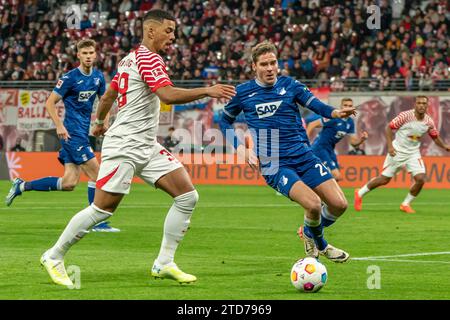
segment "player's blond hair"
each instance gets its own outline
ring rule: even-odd
[[[78,42],[76,46],[77,47],[77,51],[79,51],[84,48],[93,47],[95,50],[96,46],[96,41],[91,39],[83,39]]]
[[[351,98],[347,97],[345,99],[344,97],[341,101],[341,105],[342,104],[347,101],[349,101],[353,102],[353,100]]]
[[[277,56],[277,50],[274,44],[269,41],[266,40],[254,46],[251,53],[252,61],[254,63],[256,63],[259,57],[260,56],[266,53],[273,53]]]

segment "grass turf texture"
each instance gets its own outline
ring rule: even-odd
[[[29,192],[15,199],[12,207],[0,206],[0,299],[214,299],[247,299],[296,300],[319,299],[449,299],[450,254],[386,258],[390,261],[352,260],[345,264],[336,264],[321,258],[328,271],[328,283],[319,293],[307,294],[297,292],[290,283],[290,269],[297,259],[304,256],[303,246],[296,234],[297,227],[303,222],[303,209],[267,187],[221,186],[198,186],[200,200],[192,219],[191,227],[177,253],[175,261],[185,271],[199,277],[196,284],[182,285],[170,280],[156,280],[150,277],[150,268],[159,251],[165,215],[171,204],[171,198],[161,191],[156,191],[144,185],[134,184],[130,193],[110,220],[112,225],[121,229],[121,233],[90,233],[66,255],[66,268],[73,264],[81,269],[81,290],[71,290],[53,284],[45,270],[39,267],[39,256],[54,243],[71,217],[87,205],[86,184],[80,184],[74,192]],[[352,207],[353,189],[344,190],[351,206],[336,224],[324,231],[329,243],[348,251],[352,257],[385,256],[415,253],[448,252],[450,224],[448,190],[424,190],[413,204],[417,214],[405,214],[397,209],[407,190],[380,189],[366,195],[363,211],[357,214]],[[368,266],[380,267],[381,277],[381,289],[368,289]],[[5,196],[10,188],[10,182],[0,181],[0,195]]]

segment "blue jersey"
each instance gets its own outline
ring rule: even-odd
[[[231,124],[238,115],[243,112],[254,141],[257,146],[255,151],[260,158],[262,166],[265,166],[261,158],[279,155],[280,163],[288,163],[297,157],[311,150],[305,129],[302,125],[302,121],[299,106],[308,107],[317,113],[330,118],[333,108],[320,102],[303,83],[288,77],[281,75],[273,86],[265,86],[254,80],[236,86],[236,94],[230,102],[225,106],[221,122],[222,130],[231,128]]]
[[[323,128],[319,134],[316,138],[313,143],[313,149],[320,148],[325,148],[330,150],[334,150],[335,146],[345,135],[350,134],[355,134],[355,127],[353,118],[339,119],[321,119],[321,120]]]
[[[238,115],[243,112],[255,144],[255,151],[259,159],[261,167],[261,172],[268,185],[289,197],[290,190],[297,181],[302,180],[309,188],[314,188],[332,177],[330,173],[312,151],[304,128],[299,108],[300,106],[307,107],[319,115],[330,118],[334,109],[318,100],[303,83],[288,77],[282,76],[277,78],[276,84],[269,86],[265,86],[256,80],[249,81],[236,87],[236,94],[230,102],[225,106],[220,123],[223,132],[230,140],[230,135],[228,129],[232,129],[232,124]],[[233,137],[234,146],[242,142]]]
[[[75,68],[61,77],[53,91],[62,98],[65,108],[65,114],[64,125],[72,139],[77,140],[87,141],[88,139],[91,117],[94,102],[97,96],[102,96],[105,91],[105,82],[103,74],[98,69],[93,69],[90,75],[84,74],[79,68]]]

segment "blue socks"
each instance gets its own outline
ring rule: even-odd
[[[324,239],[323,234],[323,225],[322,225],[320,220],[311,220],[305,217],[304,220],[304,232],[308,237],[313,238],[315,243],[317,247],[320,251],[324,250],[328,244],[326,240]]]
[[[88,200],[89,204],[92,204],[94,200],[95,194],[96,182],[90,181],[88,183]]]
[[[323,227],[328,227],[335,223],[337,219],[337,217],[331,214],[328,210],[328,206],[325,204],[322,205],[321,220],[322,221],[321,223]]]
[[[39,191],[50,191],[61,190],[61,178],[57,177],[45,177],[47,178],[43,178],[24,183],[23,190],[20,191],[32,191],[30,190]]]

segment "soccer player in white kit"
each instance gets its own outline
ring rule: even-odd
[[[151,274],[156,278],[165,278],[172,279],[180,283],[188,283],[196,281],[196,277],[180,270],[174,262],[175,251],[188,228],[191,216],[198,199],[198,195],[187,172],[181,163],[156,141],[159,119],[160,100],[167,104],[186,103],[208,96],[218,98],[231,99],[235,93],[234,86],[218,85],[203,88],[183,89],[174,87],[166,71],[166,67],[159,53],[166,51],[175,39],[175,18],[166,11],[157,9],[147,12],[143,19],[143,41],[138,49],[130,53],[119,62],[117,74],[99,104],[94,135],[105,134],[102,149],[102,160],[97,181],[94,203],[76,214],[69,223],[54,246],[45,252],[41,258],[41,263],[46,269],[54,282],[63,285],[73,285],[64,268],[64,256],[71,246],[80,240],[93,225],[110,218],[124,196],[129,193],[133,176],[137,175],[147,183],[166,192],[175,199],[166,217],[164,225],[164,233],[159,254],[152,267]],[[117,99],[119,111],[116,120],[108,130],[103,126],[103,122],[113,103]]]
[[[450,146],[446,144],[442,141],[431,117],[427,114],[428,102],[428,97],[424,96],[417,96],[414,109],[402,112],[390,122],[386,130],[388,153],[384,162],[382,174],[377,177],[372,179],[360,189],[356,189],[354,195],[354,206],[356,211],[362,211],[362,197],[370,191],[378,187],[389,183],[393,176],[404,166],[414,179],[414,183],[405,199],[400,206],[400,210],[409,213],[415,213],[410,204],[419,194],[426,180],[425,167],[420,152],[420,140],[423,135],[427,133],[438,146],[450,152]],[[393,131],[397,131],[393,141]]]

